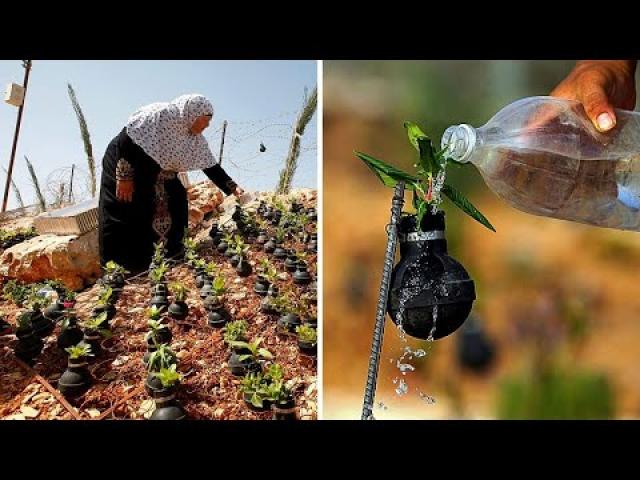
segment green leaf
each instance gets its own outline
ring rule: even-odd
[[[392,188],[400,181],[405,181],[405,189],[413,189],[415,184],[419,179],[390,165],[366,154],[356,151],[355,154],[359,158],[372,170],[385,186]]]
[[[242,362],[253,357],[253,355],[251,354],[245,354],[238,356],[238,360],[241,362]]]
[[[471,202],[463,196],[463,194],[447,184],[443,184],[442,193],[446,195],[453,203],[470,216],[483,225],[494,232],[496,231],[487,218],[471,204]]]
[[[419,140],[426,138],[428,139],[427,135],[420,129],[420,127],[413,123],[408,121],[404,121],[404,126],[407,131],[408,136],[410,142],[419,153],[420,151]]]
[[[273,357],[273,356],[269,350],[262,348],[261,347],[258,351],[258,354],[263,358],[268,359],[272,359]]]
[[[259,397],[255,392],[251,397],[251,401],[252,405],[258,408],[262,408],[263,406],[263,399]]]

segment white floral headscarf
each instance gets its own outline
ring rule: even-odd
[[[213,105],[204,96],[196,94],[187,94],[179,97],[168,103],[154,103],[141,108],[130,116],[126,126],[127,132],[132,141],[138,145],[165,170],[177,172],[206,169],[215,165],[217,161],[212,153],[206,140],[202,134],[192,134],[190,128],[198,117],[204,115],[214,115]]]

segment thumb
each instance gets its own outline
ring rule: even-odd
[[[601,132],[606,132],[612,129],[616,124],[616,118],[614,109],[610,103],[607,95],[605,91],[600,85],[594,84],[590,84],[582,96],[582,101],[587,115],[597,130]]]

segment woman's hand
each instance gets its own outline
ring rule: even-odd
[[[235,189],[232,193],[235,197],[239,198],[240,197],[244,194],[244,190],[240,187],[238,186],[237,185]]]
[[[591,60],[578,62],[573,71],[551,92],[551,96],[572,100],[576,100],[582,103],[589,118],[597,129],[602,132],[606,132],[614,127],[616,123],[614,108],[629,110],[635,109],[636,96],[634,75],[637,61],[628,60]]]
[[[121,179],[116,181],[116,196],[119,201],[128,203],[132,201],[133,197],[134,189],[134,181],[131,179]]]

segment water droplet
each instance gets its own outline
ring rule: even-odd
[[[435,404],[436,402],[435,398],[431,397],[431,396],[424,393],[418,389],[416,389],[418,392],[420,399],[429,404]]]
[[[400,379],[398,386],[395,391],[398,396],[402,396],[406,394],[408,391],[408,387],[404,380],[405,379]]]

